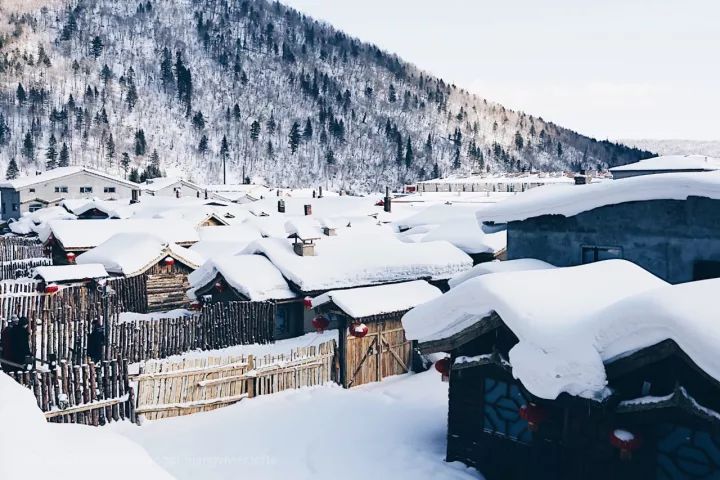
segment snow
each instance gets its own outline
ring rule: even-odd
[[[614,429],[613,434],[617,439],[622,441],[627,442],[631,441],[635,439],[635,435],[632,433],[628,431],[620,429]]]
[[[146,451],[136,443],[105,428],[99,428],[81,425],[47,423],[31,391],[18,384],[6,374],[0,372],[0,448],[3,457],[0,463],[0,478],[12,479],[94,480],[99,477],[110,480],[125,480],[129,478],[161,480],[174,478],[154,462]],[[133,425],[127,424],[122,427],[128,431],[141,429]]]
[[[65,249],[89,249],[97,246],[119,233],[141,233],[155,236],[169,243],[195,243],[198,239],[198,234],[191,224],[182,220],[152,219],[109,219],[105,220],[54,220],[49,223],[51,235],[62,244]]]
[[[198,229],[200,241],[227,242],[249,242],[261,238],[260,232],[250,224],[245,223],[241,224],[218,227],[214,226],[208,227],[202,227]]]
[[[280,272],[268,259],[260,255],[237,255],[233,256],[219,257],[208,260],[197,270],[187,277],[192,289],[188,292],[191,297],[195,297],[195,290],[212,282],[219,273],[230,286],[252,301],[279,300],[293,298],[297,296],[290,288]]]
[[[32,278],[40,277],[46,282],[60,282],[78,280],[104,278],[109,276],[102,264],[94,264],[75,265],[43,266],[34,268],[32,272]]]
[[[332,290],[312,299],[312,306],[317,307],[331,301],[351,318],[360,318],[387,313],[404,311],[438,297],[442,294],[439,289],[423,280],[377,286],[338,290]]]
[[[544,261],[530,258],[518,259],[504,261],[498,261],[486,262],[476,265],[471,269],[465,272],[459,274],[449,280],[449,284],[450,288],[454,288],[467,280],[487,274],[503,272],[516,271],[538,270],[556,268],[556,267]]]
[[[168,244],[162,239],[151,234],[135,233],[118,233],[96,247],[78,256],[76,260],[78,265],[97,263],[102,264],[108,272],[128,276],[137,275],[167,256],[171,256],[191,268],[197,268],[204,261],[197,253],[174,244]]]
[[[333,237],[324,237],[315,243],[316,256],[296,256],[289,241],[273,238],[265,238],[252,243],[242,252],[249,254],[263,254],[279,269],[284,277],[296,285],[303,292],[353,287],[426,278],[446,279],[473,266],[470,257],[449,243],[442,241],[413,244],[403,243],[379,227],[351,234],[352,227]]]
[[[118,323],[127,323],[141,321],[152,321],[169,318],[181,318],[193,315],[197,313],[181,308],[167,311],[146,313],[128,312],[120,312]]]
[[[468,176],[462,177],[452,176],[424,181],[420,184],[519,184],[574,184],[574,178],[566,175],[562,172],[555,172],[553,173],[530,173],[511,175],[513,174],[488,174]]]
[[[110,428],[145,446],[153,457],[179,479],[227,479],[239,476],[256,480],[284,479],[313,480],[366,480],[369,475],[379,479],[443,479],[454,480],[483,478],[476,471],[457,462],[445,463],[447,420],[447,385],[435,370],[423,373],[392,377],[382,382],[348,389],[333,385],[292,390],[242,401],[236,404],[209,412],[149,422],[138,428],[117,424]]]
[[[643,160],[633,163],[610,168],[610,172],[623,171],[645,171],[656,170],[661,171],[684,170],[720,170],[720,159],[713,158],[703,155],[664,155]]]
[[[29,175],[0,183],[0,188],[8,188],[21,189],[35,184],[42,183],[79,173],[84,172],[103,177],[104,178],[109,178],[117,182],[125,184],[133,188],[139,189],[140,185],[107,174],[96,170],[80,166],[70,166],[66,167],[60,167],[46,171],[38,175]]]
[[[465,281],[437,299],[416,307],[402,318],[407,338],[425,341],[446,338],[476,323],[494,311],[520,340],[510,351],[509,360],[513,367],[513,373],[531,393],[541,398],[553,399],[563,392],[588,398],[599,398],[606,394],[606,381],[603,359],[593,345],[593,332],[597,332],[598,325],[607,325],[612,315],[603,310],[616,302],[669,284],[632,263],[622,260],[609,260],[580,266],[540,270],[512,271],[481,276]],[[630,342],[620,343],[624,337],[620,336],[607,346],[609,351],[618,353],[638,344]],[[621,328],[622,324],[618,322],[618,328],[626,337],[634,331]],[[643,311],[642,318],[651,318]],[[608,329],[608,335],[616,330]]]
[[[477,212],[477,219],[482,222],[506,223],[512,221],[519,221],[543,215],[561,215],[568,217],[604,206],[637,201],[660,200],[685,200],[691,196],[705,197],[713,199],[720,199],[720,172],[701,172],[697,173],[669,173],[661,175],[646,175],[586,185],[560,186],[547,186],[533,189]]]
[[[18,235],[27,235],[33,233],[39,233],[46,229],[46,222],[57,219],[73,220],[77,217],[60,206],[52,206],[43,208],[34,212],[26,212],[18,220],[10,220],[8,226],[12,232]]]

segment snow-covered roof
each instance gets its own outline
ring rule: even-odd
[[[134,189],[138,189],[142,187],[137,184],[112,175],[85,167],[79,166],[70,166],[66,167],[60,167],[46,171],[38,175],[30,175],[7,181],[0,183],[0,188],[8,188],[21,189],[33,185],[54,180],[79,173],[85,173],[113,180],[115,182],[123,184]]]
[[[179,184],[183,184],[188,186],[191,188],[199,190],[204,190],[203,186],[199,185],[177,177],[159,177],[157,178],[149,179],[141,185],[144,190],[150,192],[156,192],[169,187]]]
[[[312,299],[312,306],[317,307],[331,302],[352,318],[360,318],[389,313],[405,311],[442,295],[441,291],[436,287],[423,280],[414,281],[394,284],[338,290],[332,290]]]
[[[322,234],[319,224],[314,218],[306,217],[297,217],[285,222],[284,226],[286,233],[294,237],[305,240],[320,239]]]
[[[519,259],[504,261],[496,261],[480,263],[469,270],[461,273],[450,279],[448,283],[450,288],[454,288],[466,281],[472,278],[492,273],[508,272],[513,271],[541,270],[555,268],[555,266],[541,260],[528,258]]]
[[[252,301],[281,300],[292,298],[297,296],[291,289],[279,270],[265,257],[258,255],[235,255],[233,256],[217,257],[206,262],[197,270],[188,276],[191,289],[188,294],[194,298],[196,289],[203,287],[214,280],[219,273],[231,287]]]
[[[685,200],[691,196],[705,197],[720,200],[720,172],[699,172],[697,173],[669,173],[661,175],[645,175],[619,180],[607,181],[595,184],[566,186],[546,186],[533,189],[478,211],[477,215],[478,221],[501,223],[524,220],[530,218],[545,215],[562,215],[568,217],[604,206],[636,201],[661,200]]]
[[[402,320],[407,337],[421,342],[449,338],[496,312],[520,340],[509,352],[514,375],[535,395],[542,398],[555,398],[562,392],[593,398],[602,393],[606,385],[595,382],[589,387],[587,381],[593,375],[589,368],[603,368],[599,356],[592,367],[592,352],[588,352],[581,340],[588,337],[589,319],[614,303],[638,294],[670,285],[633,263],[623,260],[609,260],[580,266],[540,270],[505,272],[485,275],[465,281],[439,298],[417,307],[406,314]],[[573,366],[590,360],[579,372],[572,372]]]
[[[49,222],[49,231],[63,246],[67,250],[80,250],[89,249],[97,246],[119,233],[140,233],[155,236],[167,243],[192,244],[198,240],[198,234],[193,225],[183,220],[169,219],[106,219],[104,220],[56,220]]]
[[[117,233],[96,247],[78,256],[75,261],[80,265],[96,263],[102,264],[108,272],[130,276],[137,275],[166,257],[171,257],[192,268],[198,268],[203,260],[197,253],[172,243],[169,244],[159,237],[145,233]]]
[[[664,155],[643,160],[633,163],[611,168],[610,172],[625,171],[662,171],[685,170],[700,170],[705,171],[720,170],[720,159],[715,158],[703,155]]]
[[[77,217],[60,206],[44,207],[34,212],[27,212],[17,219],[12,219],[8,222],[8,226],[11,231],[18,235],[27,235],[33,233],[39,233],[45,230],[47,221],[57,219],[64,219],[71,220]]]
[[[353,234],[322,238],[315,245],[316,256],[299,256],[295,254],[289,241],[275,238],[265,238],[251,243],[243,253],[254,253],[266,255],[289,281],[305,292],[362,286],[427,278],[446,279],[472,266],[472,260],[463,252],[447,242],[442,241],[414,244],[404,243],[377,228],[375,232],[369,231]]]
[[[526,183],[549,184],[555,184],[562,183],[573,184],[574,180],[573,176],[569,176],[562,172],[555,172],[553,173],[534,173],[514,174],[485,174],[460,177],[453,176],[428,180],[418,183],[425,184],[459,184],[463,183],[472,184],[480,184],[484,183],[491,184],[515,184]]]
[[[40,278],[47,282],[62,282],[89,279],[105,278],[109,275],[102,264],[94,263],[90,264],[77,265],[40,266],[33,269],[32,274],[32,278]]]
[[[229,242],[237,242],[237,243],[254,241],[261,238],[260,232],[249,223],[240,224],[218,227],[214,226],[206,227],[202,227],[198,229],[200,241]]]

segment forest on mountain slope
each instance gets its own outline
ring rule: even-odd
[[[361,41],[283,5],[262,0],[152,0],[139,2],[107,0],[8,0],[0,5],[0,166],[10,177],[70,164],[85,165],[139,180],[164,174],[181,175],[193,181],[207,183],[240,182],[261,178],[272,185],[293,186],[323,185],[360,193],[434,177],[485,171],[575,170],[604,168],[648,158],[652,153],[607,141],[600,141],[479,97],[423,71],[376,46]]]

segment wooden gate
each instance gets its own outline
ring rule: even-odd
[[[347,327],[341,331],[341,344],[343,344],[344,365],[343,386],[349,388],[367,383],[379,381],[389,376],[407,373],[411,367],[412,349],[412,342],[407,340],[399,318],[366,323],[368,327],[368,334],[362,338],[356,338],[347,334]]]

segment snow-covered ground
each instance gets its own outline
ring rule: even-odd
[[[257,398],[209,412],[149,422],[140,427],[129,424],[116,424],[108,427],[145,447],[154,460],[179,479],[314,479],[413,479],[477,479],[482,477],[477,471],[462,464],[444,462],[447,420],[447,383],[441,382],[439,374],[432,368],[429,372],[392,377],[382,382],[347,390],[334,385],[294,390]]]

